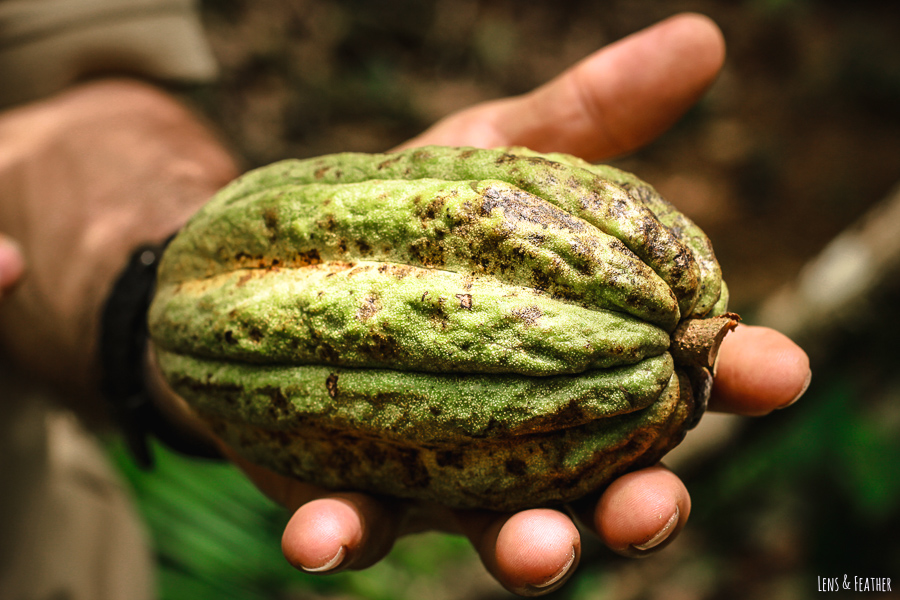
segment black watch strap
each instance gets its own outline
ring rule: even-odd
[[[152,435],[174,450],[188,455],[209,458],[221,457],[212,447],[172,425],[151,398],[146,385],[145,360],[148,338],[147,313],[154,293],[157,267],[170,238],[161,244],[138,247],[114,284],[103,308],[99,348],[101,371],[101,390],[107,401],[113,418],[121,430],[130,452],[141,467],[151,468],[154,461],[148,438]]]

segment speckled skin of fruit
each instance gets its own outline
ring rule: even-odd
[[[170,384],[217,433],[249,459],[287,475],[336,489],[356,489],[460,507],[505,510],[564,503],[596,490],[624,471],[655,462],[679,441],[704,407],[716,350],[733,319],[709,320],[725,311],[727,295],[712,249],[704,233],[634,175],[560,154],[544,155],[521,148],[498,150],[428,147],[391,154],[345,154],[281,162],[246,174],[218,193],[173,240],[163,258],[149,321],[159,365]],[[697,329],[699,338],[684,342],[682,331]],[[684,327],[699,320],[713,327]]]

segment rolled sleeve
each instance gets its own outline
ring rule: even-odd
[[[86,76],[103,73],[127,74],[170,81],[211,81],[217,74],[217,65],[207,42],[195,4],[192,0],[0,0],[0,107],[21,103],[53,93]]]

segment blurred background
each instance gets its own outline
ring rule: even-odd
[[[224,75],[218,85],[189,92],[190,99],[218,126],[248,168],[287,157],[304,157],[346,150],[380,152],[414,135],[447,113],[480,101],[527,92],[600,47],[680,11],[697,11],[712,17],[724,31],[729,50],[725,69],[706,97],[670,131],[643,151],[611,161],[647,180],[700,225],[712,239],[732,293],[732,307],[749,322],[781,325],[813,355],[813,384],[801,403],[766,418],[733,420],[698,451],[675,462],[693,497],[692,519],[677,541],[658,555],[638,562],[619,558],[587,538],[579,570],[566,587],[549,597],[572,599],[803,599],[818,596],[818,577],[892,577],[893,589],[900,589],[900,383],[897,317],[900,259],[885,240],[900,240],[899,194],[900,174],[900,2],[805,0],[641,0],[525,2],[505,0],[207,0],[203,16]],[[280,557],[279,536],[287,517],[229,467],[205,465],[157,450],[159,467],[152,475],[138,472],[119,448],[112,448],[118,464],[133,485],[158,553],[163,599],[497,599],[511,597],[487,576],[466,541],[432,533],[402,540],[385,562],[364,572],[317,578],[293,571]],[[849,295],[847,281],[863,271],[870,276]],[[857,245],[831,242],[842,233]]]

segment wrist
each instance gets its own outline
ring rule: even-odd
[[[171,448],[190,455],[211,458],[219,456],[212,438],[187,405],[169,389],[163,380],[155,362],[148,331],[146,315],[154,293],[157,267],[165,248],[165,244],[138,247],[114,283],[102,311],[98,360],[101,373],[101,389],[115,424],[119,427],[132,454],[142,467],[152,467],[153,457],[149,442],[150,436],[154,436]]]

